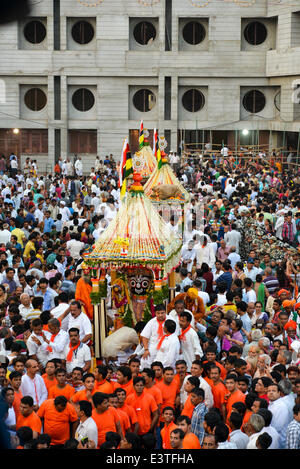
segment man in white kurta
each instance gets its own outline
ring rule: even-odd
[[[172,367],[174,370],[176,362],[179,358],[180,347],[180,343],[176,331],[176,322],[171,319],[166,319],[164,326],[164,335],[159,341],[157,345],[157,349],[156,360],[162,363],[164,367]]]
[[[48,360],[47,343],[44,338],[50,339],[51,335],[48,331],[43,331],[42,327],[42,323],[39,318],[35,318],[32,322],[32,330],[31,334],[28,339],[26,344],[28,352],[29,358],[36,359],[44,368]]]
[[[26,374],[23,375],[21,383],[20,390],[23,396],[32,396],[34,403],[34,410],[36,411],[40,406],[48,397],[48,392],[43,379],[39,373],[39,366],[37,360],[29,359],[26,363]]]
[[[173,319],[168,316],[165,309],[164,305],[157,305],[155,313],[156,316],[149,321],[144,328],[141,333],[141,337],[144,348],[144,353],[141,359],[141,369],[150,367],[152,362],[156,360],[157,350],[157,346],[159,341],[164,334],[163,329],[164,324],[167,319]],[[179,325],[177,325],[176,332],[177,336],[179,333]]]
[[[69,336],[67,332],[61,329],[59,319],[53,318],[48,321],[48,326],[50,334],[50,338],[46,338],[47,345],[48,361],[56,358],[60,359],[64,359],[64,352],[65,348],[69,341]]]
[[[272,416],[271,426],[275,428],[279,434],[279,449],[285,449],[285,443],[286,431],[288,426],[290,422],[290,415],[289,410],[284,400],[281,396],[279,387],[276,383],[272,383],[274,384],[269,385],[267,395],[268,395],[269,403],[268,409],[272,412],[273,418]]]
[[[192,363],[194,360],[198,360],[203,356],[203,352],[200,343],[198,335],[195,330],[191,327],[192,315],[187,311],[183,311],[179,317],[179,324],[181,328],[181,333],[179,337],[180,342],[180,346],[182,357],[187,363],[187,371],[191,370]]]
[[[72,301],[70,308],[70,312],[67,317],[69,319],[68,324],[68,332],[72,328],[79,328],[79,338],[81,342],[87,343],[91,339],[92,335],[92,325],[90,320],[86,314],[81,310],[81,304],[76,301]]]
[[[192,316],[191,326],[195,329],[195,321],[193,313],[189,310],[185,309],[184,301],[182,299],[178,299],[180,300],[175,301],[174,309],[169,312],[169,316],[170,318],[175,320],[179,327],[179,318],[180,314],[184,311],[188,311]]]
[[[201,375],[202,375],[203,369],[201,362],[199,360],[195,360],[192,364],[191,369],[191,375],[194,376],[198,377],[200,381],[200,383],[199,387],[203,389],[205,393],[205,397],[204,402],[207,408],[210,409],[214,406],[214,400],[210,385],[207,382]],[[187,375],[184,380],[181,388],[180,395],[180,401],[183,406],[188,396],[187,392],[185,390],[185,385],[187,380],[190,375]]]

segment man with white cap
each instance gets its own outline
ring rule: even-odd
[[[62,216],[62,221],[63,223],[68,221],[70,219],[71,215],[69,208],[66,205],[65,201],[62,201],[61,199],[60,204],[59,212]]]

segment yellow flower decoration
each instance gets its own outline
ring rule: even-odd
[[[128,248],[129,244],[129,238],[122,238],[118,236],[114,241],[115,244],[118,244],[122,246],[122,245],[126,245]]]

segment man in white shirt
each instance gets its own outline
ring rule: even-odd
[[[80,155],[76,161],[74,166],[75,170],[77,176],[82,176],[83,166],[81,158],[81,157]]]
[[[163,328],[166,319],[174,319],[169,317],[166,313],[165,306],[163,305],[157,305],[155,309],[155,317],[148,321],[146,325],[140,334],[144,348],[144,353],[141,360],[141,369],[150,367],[152,362],[156,359],[157,349],[157,345],[162,336],[164,335]],[[177,331],[179,333],[179,325]]]
[[[223,157],[228,157],[228,151],[229,151],[227,146],[225,144],[224,146],[221,150],[221,152],[220,152]]]
[[[184,300],[180,299],[174,302],[174,309],[169,312],[169,318],[175,320],[178,326],[178,328],[180,328],[179,323],[179,318],[180,314],[184,311],[188,311],[192,316],[191,325],[195,330],[195,321],[194,316],[192,312],[186,309],[185,308]]]
[[[20,296],[20,300],[21,304],[19,306],[19,312],[24,320],[26,321],[27,318],[32,312],[34,308],[32,306],[30,296],[26,293],[22,293]]]
[[[78,367],[82,368],[85,373],[90,369],[91,363],[91,352],[89,347],[85,344],[80,341],[79,336],[79,328],[71,328],[69,331],[69,340],[65,348],[63,362],[68,374],[72,373],[73,369]]]
[[[178,336],[176,332],[176,322],[171,319],[167,319],[164,324],[163,328],[164,334],[158,341],[156,345],[157,352],[155,360],[160,362],[163,364],[164,368],[169,367],[175,368],[176,361],[179,359],[180,347]]]
[[[78,260],[80,257],[80,252],[85,246],[85,244],[84,243],[80,241],[80,234],[78,233],[72,233],[71,236],[71,240],[67,241],[66,245],[68,250],[70,251],[70,256],[76,260]]]
[[[229,436],[229,440],[231,443],[235,443],[237,447],[237,449],[246,449],[249,442],[249,437],[240,429],[242,425],[243,421],[243,419],[242,415],[237,412],[232,412],[230,416],[229,417],[229,425],[232,431],[231,431]]]
[[[271,436],[272,440],[272,442],[269,448],[267,449],[279,449],[280,439],[279,433],[277,431],[272,425],[271,427],[271,423],[273,416],[269,409],[262,408],[258,410],[258,414],[262,416],[266,425],[263,428],[260,433],[261,434],[266,432],[267,433]]]
[[[9,231],[9,227],[7,223],[4,223],[4,224],[0,226],[0,244],[4,243],[6,245],[9,241],[10,243],[11,236],[11,232]]]
[[[245,278],[244,281],[245,289],[243,289],[243,293],[245,294],[245,300],[248,304],[251,302],[255,303],[257,299],[255,291],[252,287],[253,285],[253,281],[249,278]]]
[[[70,306],[67,302],[68,300],[68,295],[66,292],[62,292],[57,297],[58,301],[58,305],[54,308],[51,311],[51,315],[55,318],[57,319],[64,313],[68,310]],[[62,320],[61,325],[61,329],[67,332],[68,330],[68,325],[69,321],[68,317],[66,317]]]
[[[38,373],[39,371],[39,366],[37,361],[32,359],[28,359],[25,365],[26,367],[26,374],[23,375],[21,383],[20,390],[23,396],[32,396],[34,403],[34,411],[37,411],[40,406],[48,397],[48,392],[43,379]]]
[[[248,423],[250,430],[252,433],[249,438],[249,441],[246,449],[256,449],[256,442],[259,436],[260,435],[265,423],[263,418],[261,415],[253,413],[250,418]]]
[[[190,240],[187,245],[187,247],[185,246],[183,246],[181,254],[181,258],[182,262],[186,264],[186,267],[189,273],[190,271],[191,273],[194,262],[194,261],[196,258],[196,251],[194,248],[194,241],[192,240]]]
[[[222,262],[218,260],[216,260],[216,261],[213,268],[212,269],[213,277],[213,281],[216,282],[220,276],[224,273]],[[214,289],[216,288],[214,284]]]
[[[190,369],[191,375],[199,378],[200,382],[200,388],[204,389],[205,397],[204,402],[208,410],[214,406],[214,401],[212,392],[211,387],[203,377],[201,376],[203,372],[203,366],[200,360],[194,360],[192,364]],[[187,380],[190,375],[187,375],[184,380],[181,388],[180,395],[180,402],[184,405],[186,400],[188,396],[187,392],[185,390],[185,385]]]
[[[80,341],[86,344],[89,342],[92,337],[92,326],[90,321],[87,315],[83,311],[82,313],[81,304],[77,301],[73,301],[70,305],[70,312],[68,316],[69,320],[68,325],[68,331],[74,327],[79,329],[79,337]]]
[[[183,311],[179,317],[179,324],[181,329],[181,333],[179,337],[180,343],[180,350],[183,358],[187,364],[187,371],[190,371],[192,364],[193,360],[200,360],[203,356],[203,352],[201,347],[199,338],[197,332],[192,328],[191,324],[192,318],[192,314],[187,311]]]
[[[256,275],[259,274],[259,270],[255,267],[254,266],[254,259],[250,258],[247,261],[247,265],[244,269],[245,276],[249,278],[254,282],[256,281]]]
[[[227,232],[224,236],[224,240],[225,240],[227,246],[235,246],[237,254],[239,254],[239,248],[241,240],[241,234],[240,232],[236,230],[236,223],[235,225],[233,222],[231,231]]]
[[[60,359],[64,359],[64,351],[66,346],[69,341],[69,337],[68,333],[60,328],[60,323],[58,319],[53,318],[48,321],[48,325],[49,331],[51,335],[49,338],[45,337],[44,341],[48,344],[46,348],[48,355],[48,361],[56,358]]]
[[[202,299],[205,307],[210,302],[210,298],[208,293],[204,291],[202,291],[202,283],[200,279],[198,277],[193,283],[193,287],[195,287],[196,288],[198,292],[198,296]]]
[[[230,249],[230,254],[228,256],[228,260],[232,261],[231,262],[231,267],[233,270],[236,264],[236,263],[241,261],[241,259],[240,255],[236,252],[236,248],[235,246],[231,246]]]
[[[92,416],[92,408],[93,410],[92,404],[88,401],[80,401],[76,409],[79,420],[79,424],[76,430],[75,435],[75,439],[80,442],[86,438],[90,441],[94,442],[96,449],[98,444],[98,429],[96,424]],[[89,442],[84,446],[88,448]]]
[[[269,406],[268,408],[271,412],[273,416],[271,423],[271,426],[275,428],[279,434],[279,449],[284,449],[285,447],[286,430],[290,422],[289,410],[286,404],[280,394],[280,386],[276,383],[274,383],[270,385],[269,384],[267,394],[269,401]]]
[[[61,199],[60,204],[59,212],[62,216],[62,222],[64,223],[68,221],[70,219],[71,215],[70,211],[66,205],[65,201],[62,201]]]
[[[50,340],[51,334],[47,331],[43,331],[42,325],[43,327],[42,321],[38,318],[33,319],[31,324],[32,332],[28,339],[26,344],[28,352],[29,357],[37,361],[44,367],[45,367],[48,360],[47,344],[44,339],[45,336]]]

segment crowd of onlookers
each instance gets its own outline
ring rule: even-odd
[[[36,161],[27,159],[21,169],[13,153],[0,168],[0,341],[1,434],[4,447],[37,449],[54,448],[148,449],[298,449],[300,445],[300,315],[299,284],[300,280],[299,233],[300,213],[298,169],[267,167],[259,157],[247,166],[243,160],[232,161],[205,155],[199,159],[188,158],[183,165],[172,153],[169,164],[192,197],[185,210],[185,228],[175,212],[166,222],[183,241],[175,298],[170,304],[155,304],[155,315],[148,323],[139,322],[133,327],[139,338],[139,345],[129,350],[128,359],[123,364],[118,360],[95,362],[93,350],[93,310],[89,297],[91,284],[82,265],[82,254],[92,247],[115,216],[120,206],[119,167],[111,155],[103,160],[97,157],[90,174],[83,174],[82,159],[59,159],[52,174],[41,175]]]

